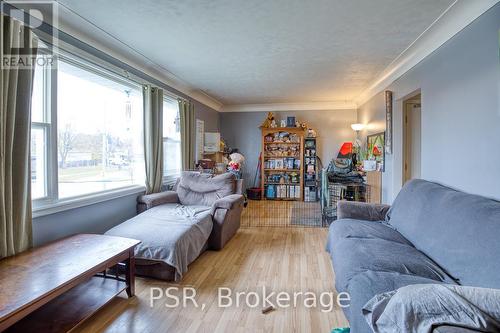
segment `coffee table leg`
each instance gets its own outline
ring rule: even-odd
[[[135,268],[134,251],[132,248],[129,253],[129,257],[125,262],[125,275],[126,283],[127,287],[126,290],[128,297],[133,297],[135,293]]]

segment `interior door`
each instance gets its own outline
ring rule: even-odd
[[[403,166],[404,184],[409,180],[421,177],[421,105],[419,99],[414,99],[406,102],[404,112],[404,136],[403,134],[404,142],[404,164]]]

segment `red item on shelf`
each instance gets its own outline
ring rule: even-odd
[[[351,142],[347,142],[343,143],[339,153],[339,155],[348,155],[352,153],[353,143]]]

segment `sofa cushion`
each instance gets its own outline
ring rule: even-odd
[[[368,271],[374,271],[397,272],[403,274],[414,275],[432,279],[436,281],[452,281],[440,267],[422,253],[409,244],[398,242],[393,240],[374,237],[370,238],[335,235],[337,222],[330,226],[331,241],[329,241],[329,250],[334,266],[336,281],[335,287],[339,291],[345,291],[353,277],[360,273]],[[348,223],[354,228],[363,228],[359,221],[353,220],[345,220],[340,225]],[[338,227],[338,229],[346,229],[346,227]]]
[[[213,205],[216,200],[225,197],[234,193],[235,189],[235,176],[230,173],[226,173],[208,178],[203,174],[191,172],[183,172],[177,187],[177,193],[181,204],[186,205],[200,205],[209,206]]]
[[[349,321],[352,333],[371,333],[372,331],[362,314],[362,310],[365,304],[376,295],[382,293],[394,290],[408,285],[419,284],[433,284],[437,283],[435,280],[422,277],[394,272],[383,272],[367,271],[353,277],[349,284],[347,291],[351,299],[350,306],[343,309]]]
[[[405,332],[431,332],[433,328],[442,325],[453,325],[471,328],[484,332],[500,332],[500,290],[494,289],[442,284],[412,284],[398,289],[378,294],[365,304],[363,311],[366,320],[375,333],[393,331],[395,327]]]
[[[452,276],[458,280],[460,284],[481,287],[500,288],[500,260],[498,255],[500,251],[500,202],[475,195],[463,193],[438,184],[420,180],[412,180],[405,185],[398,195],[388,214],[388,222],[417,248],[437,263]]]
[[[349,219],[340,219],[333,222],[330,226],[329,236],[327,242],[327,251],[330,251],[330,247],[337,239],[348,238],[371,239],[383,239],[389,241],[393,241],[398,243],[411,245],[411,243],[403,237],[403,236],[388,225],[379,221],[372,221]]]
[[[440,267],[422,253],[411,246],[381,239],[359,239],[347,238],[337,243],[332,254],[332,259],[335,265],[336,283],[337,288],[344,290],[348,287],[350,280],[357,274],[367,271],[376,271],[397,272],[403,274],[419,276],[439,281],[453,282]]]

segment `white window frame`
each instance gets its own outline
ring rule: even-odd
[[[52,103],[57,97],[57,73],[54,67],[45,67],[43,73],[43,122],[31,122],[31,129],[44,129],[44,135],[45,152],[44,178],[45,196],[37,199],[33,200],[33,207],[35,208],[49,203],[58,196],[58,190],[57,181],[58,181],[57,168],[57,103]],[[54,163],[54,155],[56,159]],[[42,51],[42,56],[44,55]]]
[[[178,173],[170,174],[165,174],[162,169],[163,180],[163,184],[166,185],[174,185],[178,178],[180,177],[182,170],[181,171],[180,169]],[[179,97],[175,95],[167,93],[164,93],[163,100],[163,102],[178,101]],[[164,154],[164,147],[166,140],[166,138],[163,133],[163,125],[162,128],[162,150]],[[180,110],[178,110],[179,114],[180,116]],[[165,112],[165,110],[162,111]]]
[[[129,195],[142,193],[146,190],[144,185],[130,185],[114,189],[99,191],[87,194],[60,199],[58,195],[58,167],[57,132],[57,61],[60,59],[72,65],[106,78],[131,87],[141,89],[141,83],[135,81],[129,78],[125,78],[74,55],[60,51],[57,56],[53,58],[55,63],[52,69],[46,69],[44,77],[44,88],[47,88],[44,92],[44,112],[45,122],[32,122],[32,128],[45,128],[46,150],[46,156],[45,181],[46,195],[45,197],[32,200],[33,212],[34,218],[105,201]]]

